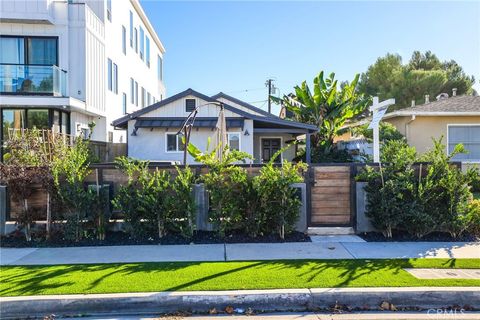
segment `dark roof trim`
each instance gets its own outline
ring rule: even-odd
[[[178,117],[140,117],[136,119],[135,128],[181,128],[186,118]],[[218,118],[214,117],[200,117],[196,118],[193,126],[195,128],[215,128]],[[244,118],[240,117],[226,117],[226,128],[244,128]]]
[[[136,118],[142,115],[172,102],[190,95],[192,95],[202,99],[208,102],[217,102],[213,99],[190,88],[186,90],[163,100],[142,109],[126,115],[111,122],[114,127],[125,127],[128,121]]]
[[[123,117],[113,121],[112,124],[115,127],[126,128],[129,120],[135,119],[144,114],[164,106],[172,102],[190,95],[195,96],[208,102],[220,102],[212,98],[200,93],[192,89],[188,89],[184,91],[140,110],[124,116]],[[288,120],[285,120],[267,113],[269,116],[261,116],[246,112],[228,104],[223,103],[225,109],[249,119],[275,124],[304,129],[314,133],[319,129],[314,125],[307,124]]]
[[[279,117],[259,108],[256,107],[243,101],[231,96],[221,92],[218,93],[210,98],[216,99],[223,98],[230,101],[240,105],[253,111],[262,114],[262,115],[275,118],[280,119]]]

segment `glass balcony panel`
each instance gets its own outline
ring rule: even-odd
[[[0,93],[9,94],[16,94],[20,95],[25,94],[51,95],[56,96],[66,96],[66,72],[60,69],[56,66],[19,65],[13,64],[2,64],[0,67]]]

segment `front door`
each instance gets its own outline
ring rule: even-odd
[[[281,139],[279,138],[263,138],[261,139],[262,143],[262,162],[267,163],[265,162],[269,162],[273,155],[281,149]],[[275,162],[280,163],[281,161],[281,155],[279,155],[275,160]]]

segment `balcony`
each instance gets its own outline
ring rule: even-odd
[[[62,70],[56,66],[27,65],[17,64],[0,64],[0,94],[11,95],[45,95],[59,97],[66,96],[66,71]]]

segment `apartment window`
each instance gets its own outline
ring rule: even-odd
[[[58,37],[42,37],[0,36],[0,63],[5,64],[24,64],[47,65],[58,65]]]
[[[236,132],[238,133],[227,133],[228,142],[227,142],[230,149],[231,150],[235,150],[239,151],[240,149],[240,133]]]
[[[185,102],[185,108],[186,112],[190,112],[194,111],[194,110],[196,106],[196,100],[194,99],[186,99]]]
[[[134,104],[135,103],[134,99],[135,95],[134,86],[134,82],[133,78],[130,78],[130,92],[131,100],[131,104]]]
[[[147,102],[145,98],[146,98],[145,89],[146,88],[142,87],[142,93],[141,91],[142,97],[141,96],[142,100],[142,105],[141,103],[142,108],[145,108],[145,103]]]
[[[135,81],[135,104],[138,108],[138,83],[139,82]]]
[[[122,93],[122,110],[123,114],[127,114],[127,97],[126,93]]]
[[[159,81],[162,81],[163,79],[163,60],[158,54],[157,59],[157,77]]]
[[[151,95],[148,91],[147,94],[147,105],[151,105]]]
[[[112,143],[113,141],[113,133],[112,131],[108,131],[108,142]]]
[[[140,27],[140,57],[143,61],[144,59],[144,44],[145,40],[144,31],[142,27]]]
[[[111,0],[107,0],[107,18],[111,23],[112,19],[112,2]]]
[[[134,28],[134,48],[136,53],[138,53],[138,33],[136,28]]]
[[[126,30],[125,26],[122,25],[122,50],[124,55],[126,55]]]
[[[116,64],[114,62],[113,67],[113,92],[116,94],[118,94],[118,68]]]
[[[150,40],[147,35],[146,40],[146,54],[145,52],[146,58],[146,63],[149,68],[150,66]]]
[[[448,150],[449,154],[453,151],[456,145],[461,143],[465,148],[469,152],[465,154],[458,154],[451,159],[457,161],[463,161],[480,162],[480,125],[478,124],[473,125],[448,125]]]
[[[133,31],[134,33],[133,28],[134,28],[133,25],[133,14],[130,10],[129,15],[129,19],[130,27],[129,25],[130,41],[130,47],[134,48],[133,47]]]
[[[184,151],[183,135],[182,134],[170,133],[166,133],[166,152],[180,152]]]
[[[112,64],[112,60],[108,58],[107,66],[107,70],[108,86],[108,90],[112,91],[113,87],[112,70],[113,69]]]

